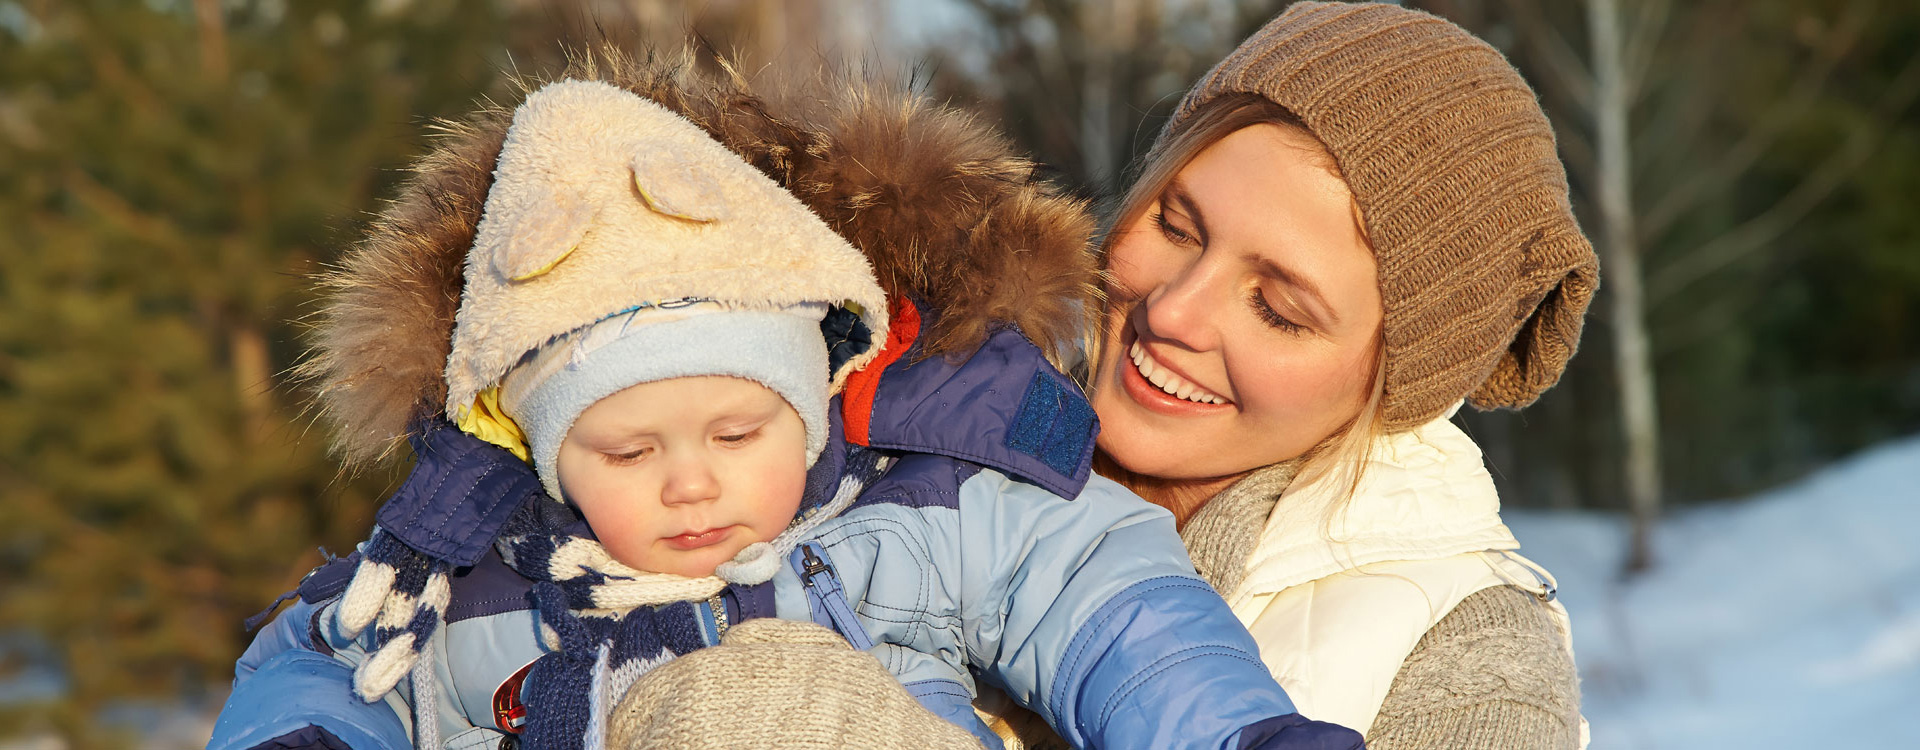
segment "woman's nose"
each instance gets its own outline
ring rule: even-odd
[[[1222,271],[1202,256],[1165,277],[1164,282],[1147,295],[1144,304],[1145,332],[1155,338],[1195,351],[1206,351],[1214,348],[1218,337],[1215,315],[1231,292],[1222,282]]]
[[[710,464],[701,456],[681,456],[671,461],[666,480],[663,484],[661,502],[666,505],[676,505],[709,501],[717,498],[720,491],[720,484]]]

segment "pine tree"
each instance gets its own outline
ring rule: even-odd
[[[406,162],[424,148],[427,116],[455,116],[500,83],[511,22],[493,3],[428,0],[409,2],[84,2],[0,3],[0,260],[0,585],[0,637],[25,633],[50,649],[66,687],[39,707],[39,718],[0,724],[0,733],[53,731],[86,748],[115,740],[95,725],[101,708],[128,697],[192,698],[224,683],[248,638],[238,625],[319,561],[316,543],[342,551],[366,534],[373,508],[396,476],[341,478],[282,372],[302,350],[297,318],[311,309],[311,277],[352,238],[360,218],[391,192]],[[556,51],[555,36],[522,25],[539,52]]]

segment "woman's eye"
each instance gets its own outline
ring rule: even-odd
[[[1268,303],[1264,295],[1258,287],[1249,291],[1249,303],[1256,314],[1267,326],[1290,333],[1299,333],[1306,330],[1305,326],[1294,322],[1281,315]]]
[[[1160,231],[1169,241],[1182,245],[1198,245],[1198,240],[1193,234],[1178,227],[1170,220],[1165,209],[1161,208],[1155,211],[1152,219]]]

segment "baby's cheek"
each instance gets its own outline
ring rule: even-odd
[[[759,531],[763,541],[769,541],[783,531],[798,513],[805,492],[805,473],[803,468],[802,471],[783,473],[777,482],[770,483],[761,505],[761,522]]]

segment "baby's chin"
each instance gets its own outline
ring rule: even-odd
[[[739,539],[729,539],[712,547],[690,550],[659,549],[641,564],[621,560],[629,566],[646,572],[671,574],[692,578],[712,576],[719,565],[731,560],[756,540],[745,534],[737,534]]]

